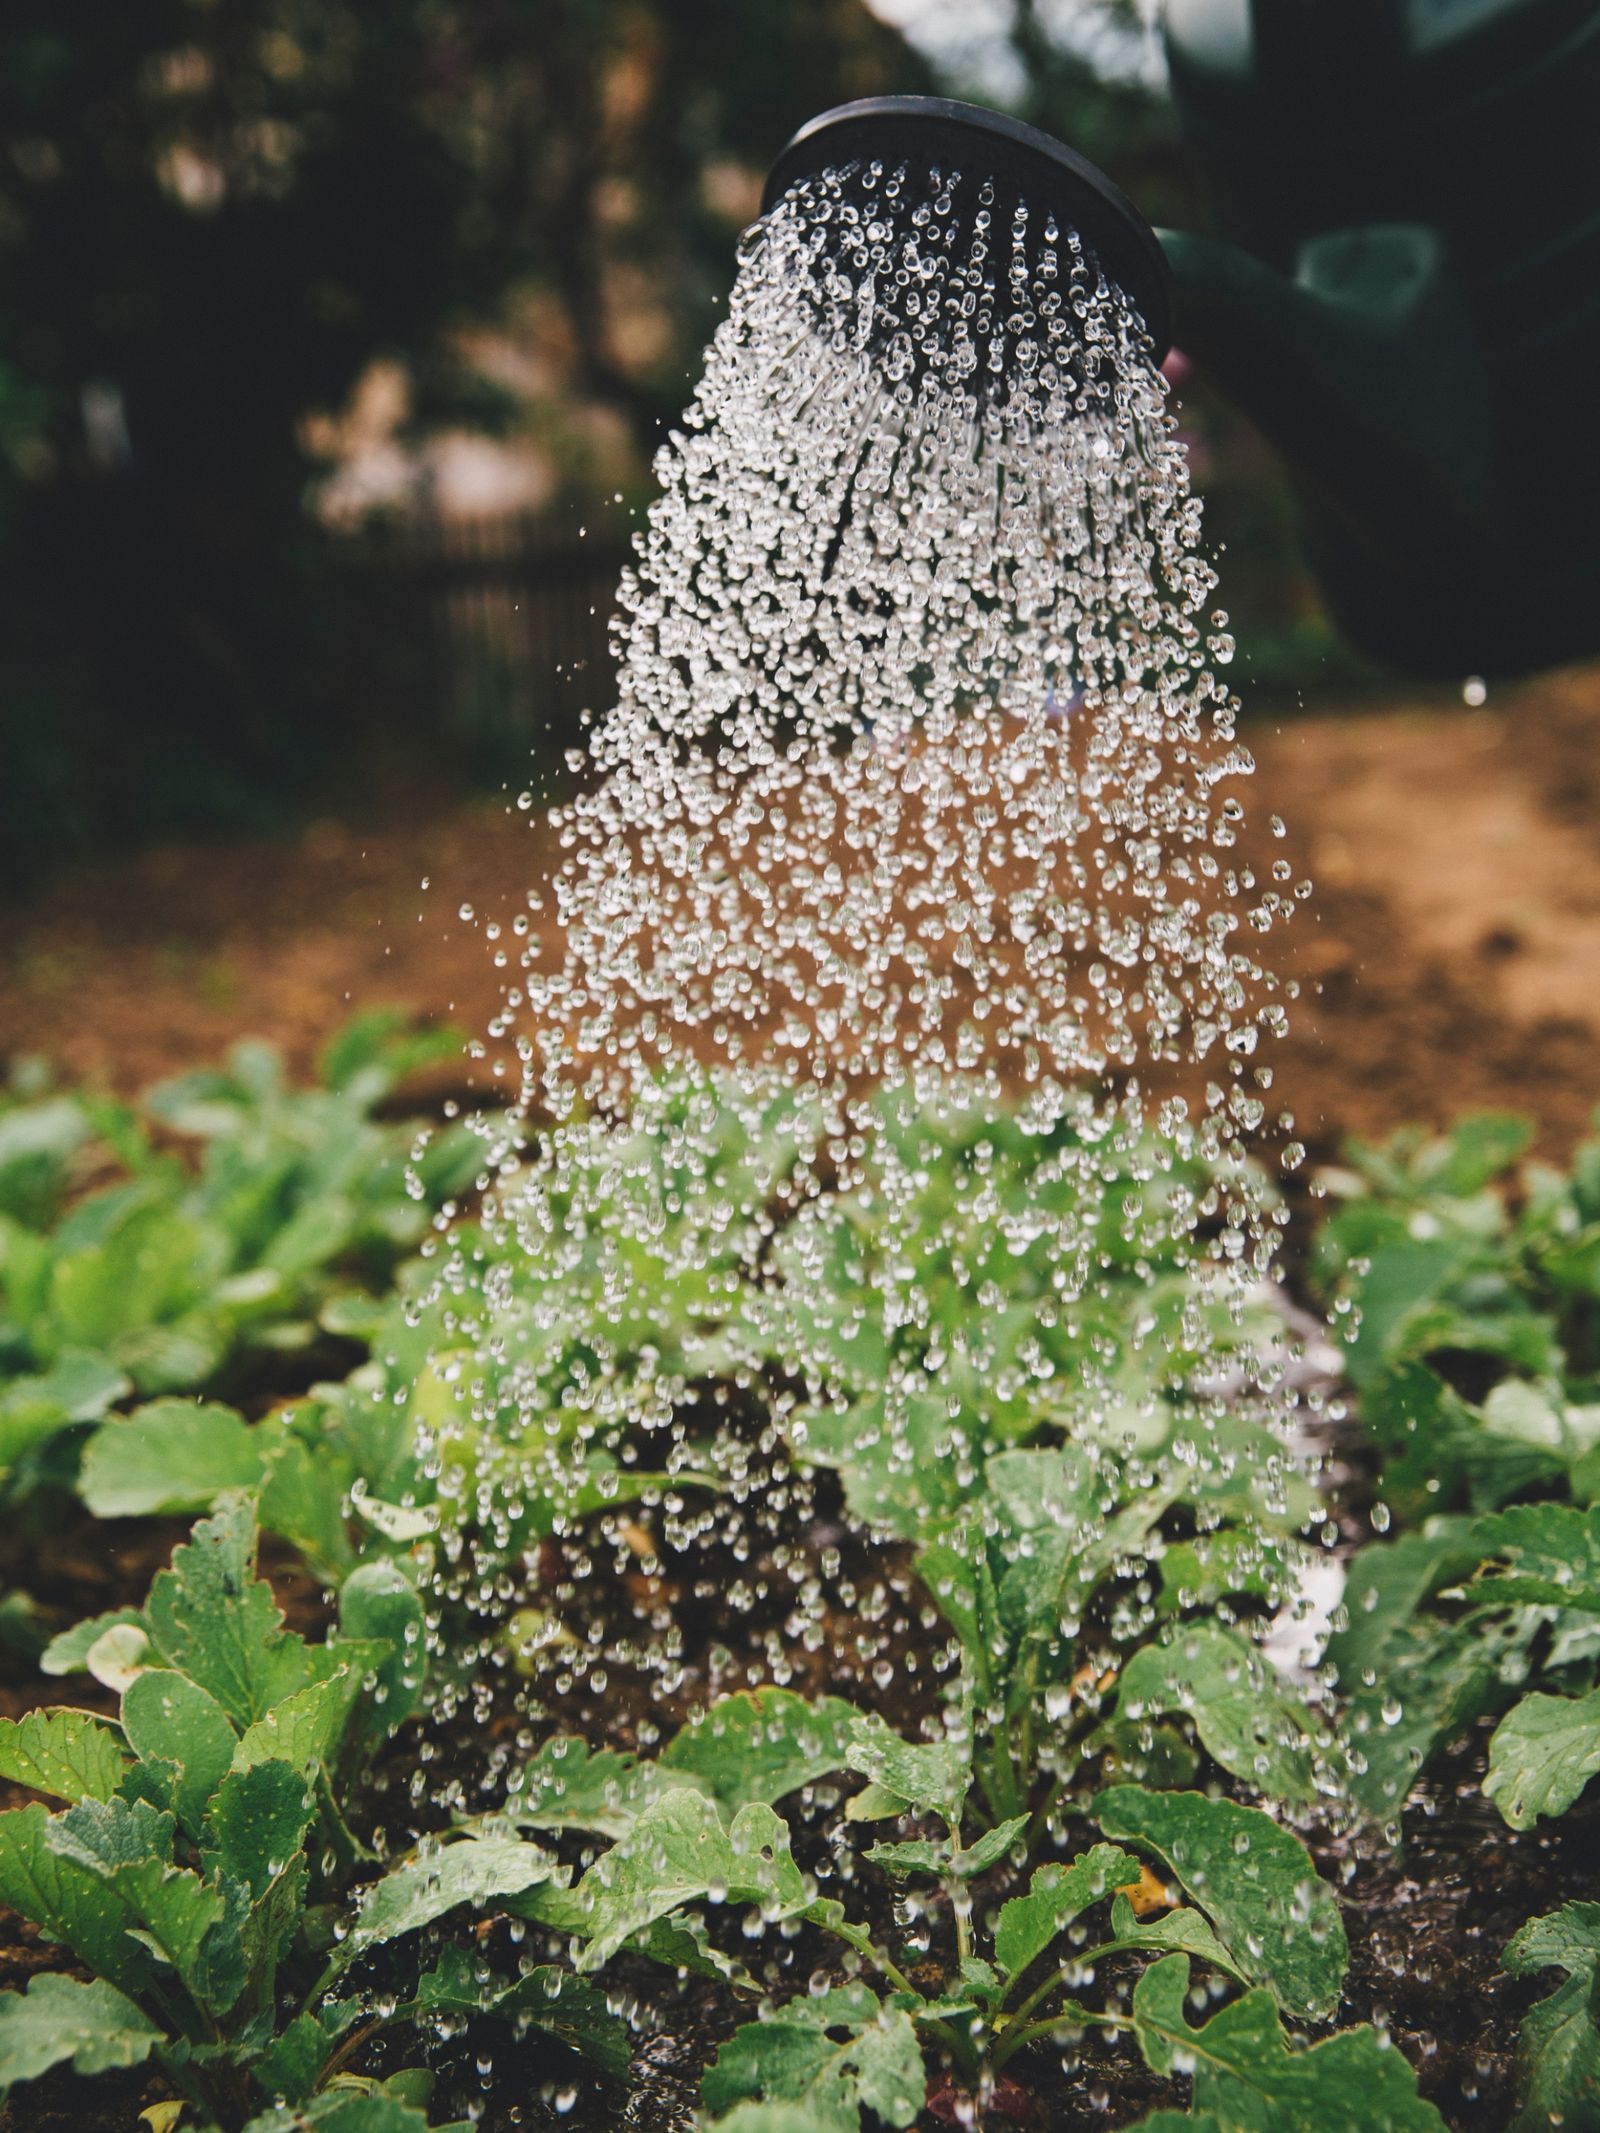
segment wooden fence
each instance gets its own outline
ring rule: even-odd
[[[470,743],[576,744],[583,709],[604,709],[614,699],[615,669],[607,637],[618,577],[631,552],[626,545],[585,539],[512,514],[488,518],[418,521],[365,534],[352,542],[352,559],[367,579],[385,639],[383,668],[400,676],[428,724]]]

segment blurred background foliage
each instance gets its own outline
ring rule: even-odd
[[[424,753],[449,759],[381,574],[347,567],[359,533],[443,518],[514,519],[571,540],[587,514],[635,510],[648,496],[652,446],[687,398],[771,156],[797,123],[830,102],[895,89],[978,93],[1064,136],[1111,170],[1157,221],[1204,218],[1135,0],[991,0],[939,25],[941,1],[677,0],[107,0],[10,0],[0,33],[0,877],[26,887],[54,860],[134,839],[259,828]],[[1305,672],[1332,644],[1292,556],[1286,503],[1269,458],[1220,407],[1196,393],[1186,408],[1240,633],[1263,667]]]

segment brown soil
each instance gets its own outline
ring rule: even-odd
[[[1286,853],[1317,891],[1273,951],[1279,970],[1300,980],[1304,998],[1276,1061],[1276,1094],[1314,1151],[1415,1118],[1442,1122],[1475,1105],[1523,1107],[1538,1119],[1545,1148],[1554,1154],[1582,1133],[1600,1090],[1591,1062],[1600,988],[1600,668],[1543,678],[1471,711],[1435,692],[1348,714],[1259,720],[1246,732],[1258,758],[1246,851],[1261,865]],[[363,1005],[399,1002],[481,1033],[498,1003],[501,979],[482,929],[515,913],[552,858],[539,816],[505,802],[426,804],[421,797],[364,826],[318,821],[295,839],[163,850],[80,874],[6,914],[0,951],[0,1054],[39,1053],[127,1093],[162,1074],[214,1058],[238,1035],[270,1035],[302,1070],[339,1020]],[[1283,845],[1267,829],[1274,813],[1289,825]]]

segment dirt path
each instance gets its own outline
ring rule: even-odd
[[[1274,951],[1278,968],[1299,977],[1306,994],[1278,1059],[1275,1095],[1316,1150],[1414,1118],[1443,1120],[1473,1105],[1501,1104],[1533,1112],[1553,1153],[1581,1134],[1600,1095],[1600,669],[1582,669],[1502,692],[1477,711],[1434,693],[1358,712],[1255,723],[1248,736],[1258,759],[1249,840],[1262,861],[1286,852],[1316,883],[1315,897]],[[0,1054],[39,1053],[124,1091],[188,1064],[210,1061],[242,1033],[274,1036],[298,1068],[354,1008],[395,1001],[482,1032],[499,998],[486,923],[507,923],[550,861],[541,818],[506,801],[410,807],[360,828],[320,821],[295,839],[165,850],[77,875],[5,917],[0,962]],[[1290,826],[1286,848],[1266,833],[1274,812]]]

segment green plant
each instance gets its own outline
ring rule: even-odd
[[[455,1055],[460,1043],[451,1031],[408,1033],[396,1015],[358,1017],[325,1050],[320,1087],[289,1091],[271,1046],[237,1046],[228,1072],[193,1074],[150,1091],[139,1110],[84,1096],[40,1097],[0,1110],[0,1475],[13,1496],[40,1478],[70,1479],[79,1425],[98,1421],[131,1396],[223,1390],[249,1360],[308,1348],[316,1336],[316,1311],[332,1292],[355,1281],[383,1282],[478,1173],[482,1143],[458,1126],[417,1147],[415,1126],[383,1123],[372,1114],[417,1067]],[[121,1179],[71,1198],[74,1165],[89,1157],[118,1167]],[[145,1122],[202,1145],[197,1171],[156,1145]]]
[[[1513,1829],[1568,1808],[1600,1764],[1600,1510],[1547,1502],[1513,1507],[1480,1519],[1441,1519],[1385,1545],[1365,1548],[1352,1567],[1346,1598],[1347,1625],[1331,1638],[1328,1652],[1349,1710],[1348,1729],[1357,1760],[1352,1789],[1369,1812],[1394,1820],[1418,1775],[1438,1750],[1486,1713],[1505,1712],[1490,1739],[1484,1790]]]
[[[975,2090],[1031,2045],[1087,2032],[1132,2032],[1155,2070],[1196,2072],[1196,2123],[1244,2129],[1270,2124],[1321,2133],[1373,2124],[1358,2113],[1378,2095],[1394,2128],[1439,2128],[1405,2064],[1368,2030],[1347,2031],[1301,2053],[1281,2021],[1322,2022],[1336,2007],[1347,1957],[1337,1906],[1298,1839],[1260,1810],[1198,1792],[1115,1784],[1087,1804],[1104,1840],[1068,1859],[1035,1863],[1039,1834],[1025,1815],[990,1823],[974,1791],[969,1731],[915,1743],[834,1698],[812,1704],[784,1690],[728,1697],[675,1737],[653,1762],[553,1740],[520,1773],[498,1826],[598,1833],[614,1840],[570,1891],[540,1886],[511,1906],[574,1936],[579,1973],[598,1971],[625,1949],[718,1977],[738,1996],[762,1997],[755,1981],[715,1928],[718,1911],[729,1906],[787,1934],[805,1927],[840,1949],[842,1982],[765,2010],[725,2042],[704,2081],[705,2100],[720,2126],[783,2126],[785,2108],[821,2133],[856,2133],[864,2108],[888,2126],[910,2126],[925,2104],[925,2051],[941,2054]],[[858,1921],[798,1865],[778,1802],[807,1787],[814,1804],[839,1798],[818,1782],[844,1772],[867,1781],[844,1805],[845,1825],[895,1820],[921,1833],[869,1846],[863,1860],[915,1895],[896,1915],[919,1919],[913,1955]],[[1242,1995],[1195,2032],[1184,2013],[1193,1961]],[[1101,1964],[1152,1957],[1127,2006],[1085,2003]],[[1097,1932],[1079,1925],[1105,1905],[1110,1916]],[[1188,1900],[1148,1872],[1152,1860]]]
[[[1493,1509],[1531,1491],[1557,1490],[1582,1504],[1600,1495],[1600,1141],[1580,1146],[1566,1174],[1538,1164],[1511,1175],[1533,1132],[1527,1120],[1494,1113],[1469,1117],[1443,1138],[1408,1129],[1378,1148],[1352,1146],[1348,1168],[1328,1176],[1338,1204],[1317,1232],[1312,1273],[1352,1329],[1345,1358],[1359,1416],[1379,1451],[1381,1497],[1393,1516],[1408,1524],[1438,1513]]]
[[[626,2059],[626,2033],[580,1985],[573,1994],[540,1972],[497,1985],[450,1947],[402,1992],[368,1993],[352,1980],[369,1956],[464,1905],[484,1903],[560,1876],[549,1852],[506,1836],[436,1841],[384,1869],[353,1834],[346,1814],[361,1769],[417,1703],[425,1658],[422,1600],[391,1564],[364,1565],[340,1589],[338,1629],[318,1646],[285,1629],[268,1585],[256,1578],[254,1506],[238,1496],[201,1524],[153,1584],[145,1606],[58,1639],[57,1668],[78,1655],[121,1695],[118,1722],[66,1707],[0,1722],[0,1775],[69,1804],[52,1813],[39,1803],[0,1815],[0,1896],[91,1970],[92,1983],[51,1974],[0,2000],[0,2087],[31,2078],[66,2059],[84,2073],[152,2059],[205,2125],[273,2127],[277,2105],[303,2114],[282,2121],[377,2133],[405,2124],[397,2096],[360,2110],[349,2064],[380,2028],[462,2007],[545,2026],[615,2068]]]
[[[768,1347],[805,1382],[806,1395],[786,1423],[801,1458],[839,1469],[852,1510],[908,1538],[960,1502],[972,1470],[994,1451],[1063,1436],[1157,1463],[1179,1438],[1211,1417],[1195,1379],[1280,1338],[1282,1328],[1264,1308],[1242,1316],[1227,1285],[1217,1283],[1211,1238],[1230,1196],[1214,1166],[1157,1135],[1111,1131],[1092,1102],[1042,1128],[1022,1111],[987,1100],[933,1104],[886,1091],[873,1097],[859,1124],[865,1150],[859,1182],[803,1203],[772,1248],[778,1280]],[[1265,1207],[1265,1180],[1234,1181]]]
[[[1560,1985],[1526,2015],[1519,2040],[1519,2112],[1508,2133],[1540,2133],[1557,2126],[1581,2129],[1594,2124],[1600,2084],[1600,2021],[1596,2021],[1600,1990],[1600,1904],[1572,1901],[1555,1913],[1529,1921],[1505,1948],[1504,1965],[1514,1975],[1531,1976],[1557,1968],[1565,1974]]]
[[[657,1091],[647,1117],[575,1123],[534,1160],[532,1181],[516,1166],[498,1169],[499,1219],[491,1226],[468,1220],[402,1267],[387,1299],[343,1290],[322,1307],[323,1328],[368,1346],[369,1360],[250,1424],[228,1410],[159,1403],[103,1426],[88,1445],[81,1486],[90,1507],[104,1514],[202,1509],[223,1487],[260,1487],[263,1522],[295,1545],[320,1577],[336,1581],[360,1555],[433,1547],[437,1536],[482,1573],[559,1526],[666,1486],[707,1480],[690,1460],[701,1392],[749,1364],[739,1318],[756,1283],[773,1216],[816,1146],[813,1111],[786,1090],[698,1078]],[[667,1438],[667,1471],[638,1453],[654,1439]],[[177,1434],[188,1456],[171,1456]]]
[[[1197,1154],[1176,1157],[1151,1137],[1126,1147],[1098,1129],[1093,1111],[1036,1131],[1022,1114],[987,1103],[949,1111],[876,1096],[862,1182],[806,1202],[773,1242],[774,1288],[764,1300],[771,1352],[807,1386],[783,1421],[798,1460],[838,1470],[848,1507],[878,1532],[913,1541],[921,1580],[959,1639],[976,1700],[978,1785],[995,1818],[1032,1810],[1041,1769],[1059,1793],[1094,1755],[1194,1771],[1193,1754],[1164,1718],[1186,1713],[1215,1759],[1255,1788],[1304,1804],[1332,1784],[1318,1727],[1294,1697],[1275,1687],[1244,1630],[1250,1617],[1287,1604],[1304,1554],[1295,1537],[1314,1511],[1313,1491],[1250,1395],[1251,1371],[1283,1341],[1269,1310],[1244,1313],[1213,1280],[1204,1226],[1219,1219],[1227,1193]],[[1198,1381],[1226,1360],[1239,1364],[1238,1385],[1221,1397]]]

